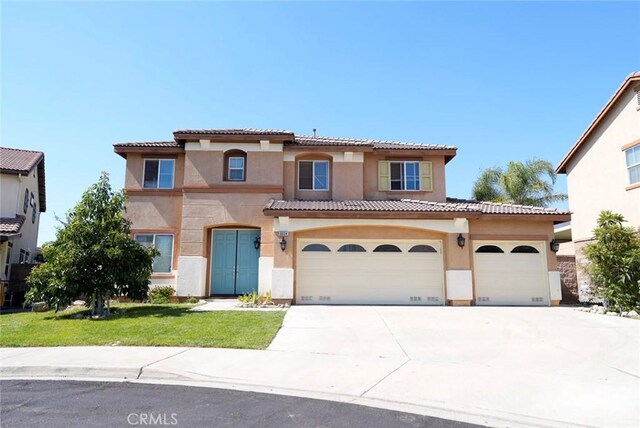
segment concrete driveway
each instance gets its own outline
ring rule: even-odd
[[[488,414],[510,414],[522,421],[529,419],[534,424],[633,427],[640,426],[640,321],[585,313],[569,308],[414,307],[359,307],[295,306],[290,309],[280,331],[268,350],[292,353],[351,356],[364,359],[379,358],[380,365],[392,363],[393,369],[362,395],[368,397],[466,411],[484,410]]]

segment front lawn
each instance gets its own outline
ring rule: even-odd
[[[268,346],[281,326],[285,311],[262,312],[258,311],[230,311],[196,312],[187,311],[194,305],[174,304],[161,305],[143,304],[122,304],[114,307],[119,313],[106,319],[77,319],[78,313],[87,311],[60,312],[56,314],[52,311],[42,313],[26,312],[0,315],[0,347],[7,347],[116,345],[125,346],[170,346],[263,349]]]

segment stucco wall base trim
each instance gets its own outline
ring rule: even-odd
[[[271,287],[272,293],[272,299],[293,299],[293,286],[294,270],[287,268],[276,268],[272,270],[272,283]]]
[[[560,271],[548,271],[549,280],[550,300],[553,306],[553,301],[557,301],[559,302],[562,298],[561,286]]]
[[[206,295],[206,272],[207,260],[205,257],[197,256],[179,256],[179,266],[177,278],[176,296],[192,296],[201,297]]]
[[[473,299],[472,274],[472,270],[446,270],[446,299],[452,301],[464,301]]]
[[[258,290],[259,294],[263,295],[271,289],[272,285],[272,274],[274,263],[274,257],[259,257],[259,281]]]

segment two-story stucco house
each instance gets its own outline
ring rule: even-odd
[[[571,233],[576,259],[579,296],[581,300],[588,300],[589,282],[588,276],[581,267],[585,262],[581,252],[584,246],[591,241],[599,213],[604,210],[610,210],[623,215],[631,227],[640,228],[640,71],[629,75],[559,164],[556,171],[567,175],[569,203],[572,212]]]
[[[255,290],[264,293],[270,290],[273,298],[303,304],[498,305],[552,305],[561,299],[555,253],[550,250],[554,223],[569,220],[569,213],[552,209],[451,199],[446,196],[446,166],[455,156],[458,149],[450,146],[297,135],[288,131],[242,129],[177,130],[172,141],[115,144],[115,152],[126,159],[125,189],[128,196],[127,207],[135,240],[158,248],[163,254],[155,260],[152,283],[174,285],[179,296],[237,295]]]
[[[0,280],[9,281],[11,274],[11,265],[33,261],[37,244],[40,214],[46,211],[46,202],[44,156],[42,152],[0,147]]]

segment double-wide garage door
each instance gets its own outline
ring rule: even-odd
[[[549,305],[549,291],[546,258],[546,246],[544,242],[524,241],[520,242],[502,241],[498,242],[482,241],[473,242],[474,255],[474,269],[476,305],[499,305],[544,306]]]
[[[416,305],[444,305],[444,283],[442,245],[440,241],[394,240],[301,240],[297,241],[296,292],[296,302],[302,304],[387,304]]]

